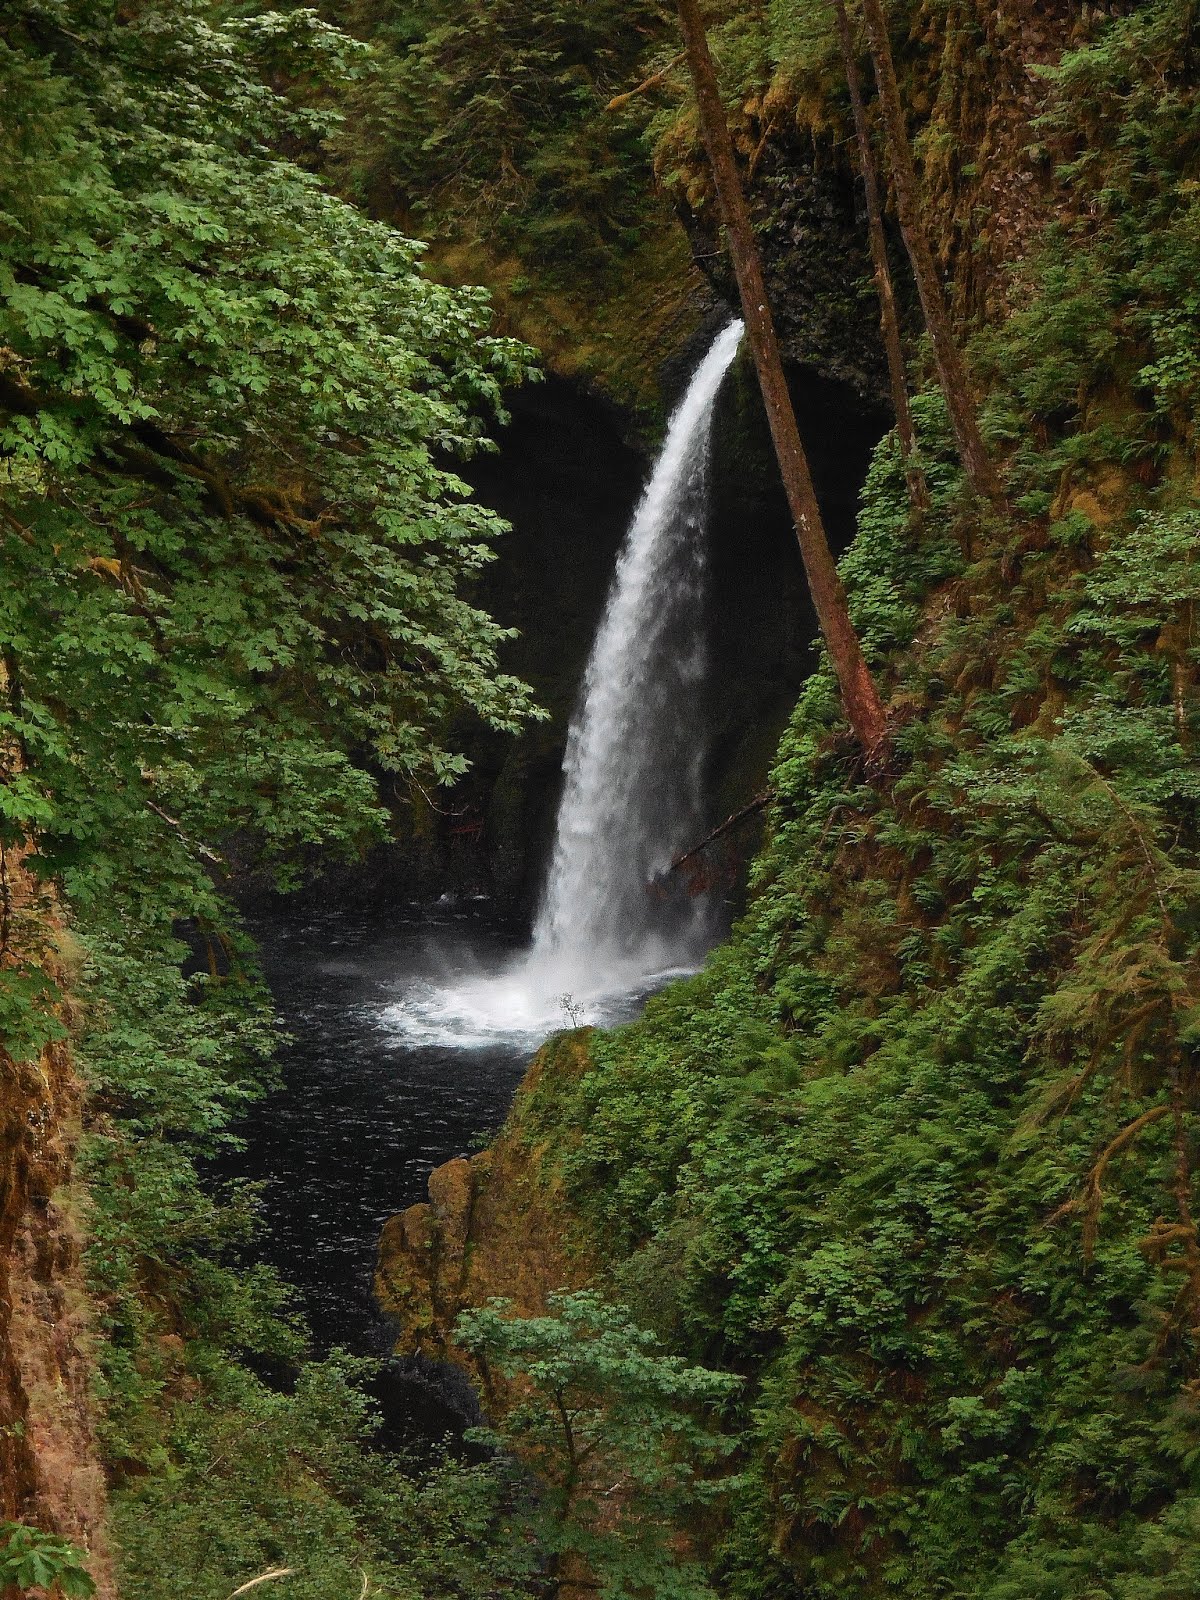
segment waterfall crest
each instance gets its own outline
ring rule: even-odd
[[[706,523],[712,419],[720,385],[736,354],[744,324],[734,320],[718,333],[671,418],[664,443],[625,536],[568,737],[561,800],[551,858],[530,947],[500,974],[455,973],[453,982],[411,995],[387,1012],[387,1021],[413,1040],[472,1047],[509,1034],[543,1035],[567,1022],[608,1020],[671,974],[696,967],[712,939],[710,908],[667,875],[672,859],[694,840],[702,817],[701,783],[706,751],[702,694],[706,669],[704,606]]]

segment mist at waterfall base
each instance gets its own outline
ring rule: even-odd
[[[529,948],[496,967],[462,968],[460,954],[449,955],[447,972],[415,984],[384,1012],[383,1023],[409,1042],[473,1049],[504,1038],[536,1040],[562,1026],[619,1020],[671,977],[695,970],[717,934],[713,905],[671,871],[672,863],[702,832],[705,755],[704,685],[708,663],[704,626],[707,516],[713,412],[719,389],[737,351],[743,324],[733,320],[717,335],[669,422],[666,439],[626,533],[568,736],[563,789],[548,873]]]

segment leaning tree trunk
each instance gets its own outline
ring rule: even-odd
[[[971,487],[999,509],[1004,509],[1004,493],[981,434],[966,368],[952,329],[949,313],[921,214],[916,174],[889,41],[887,20],[881,0],[862,0],[862,9],[879,95],[885,141],[894,184],[901,230],[911,262],[958,451]]]
[[[917,446],[907,386],[899,320],[887,252],[881,202],[853,40],[844,0],[834,0],[837,29],[850,98],[865,194],[870,246],[880,311],[881,330],[888,364],[893,406],[911,504],[918,513],[930,510],[929,490],[917,457]]]
[[[869,761],[881,760],[888,730],[883,707],[849,616],[846,598],[829,546],[788,391],[759,256],[697,0],[678,0],[678,10],[697,101],[701,128],[726,229],[748,333],[770,427],[817,618],[836,674],[846,715]]]

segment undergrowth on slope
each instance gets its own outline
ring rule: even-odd
[[[1156,1585],[1161,1555],[1195,1529],[1200,1410],[1196,1398],[1200,1268],[1194,1198],[1197,889],[1194,647],[1184,647],[1185,699],[1161,639],[1196,600],[1196,513],[1147,512],[1083,543],[1076,521],[1019,560],[1005,589],[987,556],[940,580],[922,609],[896,601],[931,555],[915,549],[904,517],[881,514],[886,476],[877,470],[852,566],[885,578],[883,607],[860,586],[859,609],[879,652],[917,636],[895,663],[894,703],[919,707],[897,735],[904,766],[886,795],[866,787],[836,736],[833,683],[822,675],[809,686],[775,768],[776,820],[750,913],[702,976],[651,1003],[643,1022],[600,1038],[591,1068],[561,1103],[534,1105],[532,1127],[559,1140],[559,1162],[589,1237],[606,1242],[618,1291],[684,1349],[756,1377],[758,1395],[745,1420],[761,1506],[735,1508],[725,1576],[733,1593],[759,1593],[769,1571],[793,1572],[812,1594],[858,1593],[877,1584],[911,1593],[1071,1595],[1105,1571],[1113,1596],[1185,1594],[1180,1572]]]
[[[1195,1167],[1200,1099],[1198,649],[1200,516],[1195,495],[1195,8],[1166,0],[1109,20],[1060,63],[1042,130],[1062,151],[1063,212],[1021,274],[1024,309],[976,341],[975,358],[992,383],[985,424],[1008,455],[1018,518],[1012,529],[981,521],[962,501],[934,396],[918,406],[937,504],[922,528],[911,526],[893,442],[879,446],[844,575],[871,655],[890,686],[897,761],[886,786],[868,786],[844,736],[827,668],[807,685],[773,771],[773,824],[748,914],[702,975],[652,1001],[640,1023],[594,1038],[589,1072],[535,1093],[524,1113],[532,1138],[548,1140],[586,1237],[604,1246],[612,1288],[677,1349],[747,1376],[753,1390],[742,1417],[746,1488],[712,1547],[713,1568],[730,1596],[966,1595],[994,1600],[1181,1600],[1200,1584],[1200,1244]]]
[[[274,1393],[231,1365],[206,1371],[204,1397],[175,1408],[168,1456],[156,1472],[132,1484],[118,1502],[116,1531],[123,1551],[122,1594],[132,1600],[156,1600],[166,1592],[185,1592],[196,1600],[225,1600],[237,1585],[273,1571],[297,1600],[329,1600],[336,1594],[384,1594],[400,1600],[489,1600],[501,1594],[523,1594],[536,1567],[536,1552],[519,1511],[525,1492],[505,1470],[454,1459],[404,1460],[377,1448],[377,1424],[360,1388],[370,1364],[339,1357],[306,1366],[293,1394]],[[164,1588],[166,1574],[185,1583],[186,1591]]]

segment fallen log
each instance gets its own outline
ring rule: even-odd
[[[634,88],[611,99],[603,109],[607,112],[613,112],[623,107],[638,95],[662,84],[674,69],[686,59],[686,51],[681,51],[666,66],[652,74]]]

